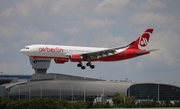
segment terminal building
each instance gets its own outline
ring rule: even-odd
[[[105,101],[112,98],[113,94],[117,93],[117,92],[123,95],[128,96],[134,96],[136,100],[149,100],[154,101],[171,100],[180,100],[180,87],[178,86],[168,84],[158,83],[139,83],[129,82],[128,80],[122,81],[107,81],[105,80],[92,78],[61,74],[50,73],[46,73],[47,69],[49,68],[50,60],[44,60],[42,59],[34,60],[30,58],[30,62],[32,66],[33,69],[35,69],[35,74],[31,75],[0,75],[0,95],[6,97],[8,97],[12,99],[30,99],[38,97],[50,97],[58,99],[64,99],[72,101],[81,100],[85,100],[86,97],[91,97],[95,100],[101,101]]]

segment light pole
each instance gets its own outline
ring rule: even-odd
[[[85,80],[84,82],[84,103],[85,101]]]
[[[9,90],[11,89],[7,88],[7,92],[8,98],[9,100]]]
[[[28,85],[29,89],[29,101],[31,99],[30,96],[30,85]]]
[[[103,96],[102,99],[104,103],[104,80],[103,82]]]
[[[129,98],[130,96],[130,89],[131,85],[129,88]]]
[[[161,80],[156,80],[158,83],[158,103],[159,101],[159,89],[160,91],[159,86],[159,82],[161,82]]]
[[[19,100],[20,102],[20,86],[18,86],[18,88]]]
[[[73,100],[73,83],[71,83],[72,89],[72,102]]]
[[[60,83],[59,92],[59,100],[61,100],[61,85]]]
[[[42,99],[42,85],[40,83],[40,92],[41,90],[40,95]]]

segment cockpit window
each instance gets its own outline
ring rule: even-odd
[[[25,49],[29,49],[29,47],[25,47]]]

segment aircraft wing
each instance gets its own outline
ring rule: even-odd
[[[130,44],[125,46],[119,47],[115,47],[107,49],[96,51],[92,52],[88,52],[84,53],[85,52],[81,53],[74,53],[77,54],[78,54],[82,56],[84,60],[85,59],[89,59],[88,58],[92,59],[102,57],[110,55],[108,54],[113,54],[117,51],[116,50],[125,48],[131,45],[133,43]],[[74,54],[73,53],[69,54],[65,54],[68,55]]]
[[[86,53],[83,53],[80,55],[84,57],[82,58],[86,57],[85,58],[89,57],[92,58],[90,59],[99,57],[108,56],[109,54],[113,54],[117,51],[115,50],[122,49],[127,47],[129,46],[124,46],[122,47],[116,47],[108,49],[98,51]]]

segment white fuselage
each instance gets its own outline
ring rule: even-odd
[[[108,48],[104,48],[90,47],[86,47],[74,46],[70,46],[54,45],[43,45],[40,44],[36,45],[31,45],[27,46],[19,51],[23,52],[22,53],[28,56],[45,57],[53,58],[60,57],[68,58],[68,55],[71,54],[87,53],[92,52],[103,50],[110,49]],[[123,49],[117,51],[120,52],[124,50],[125,49],[121,50]]]

